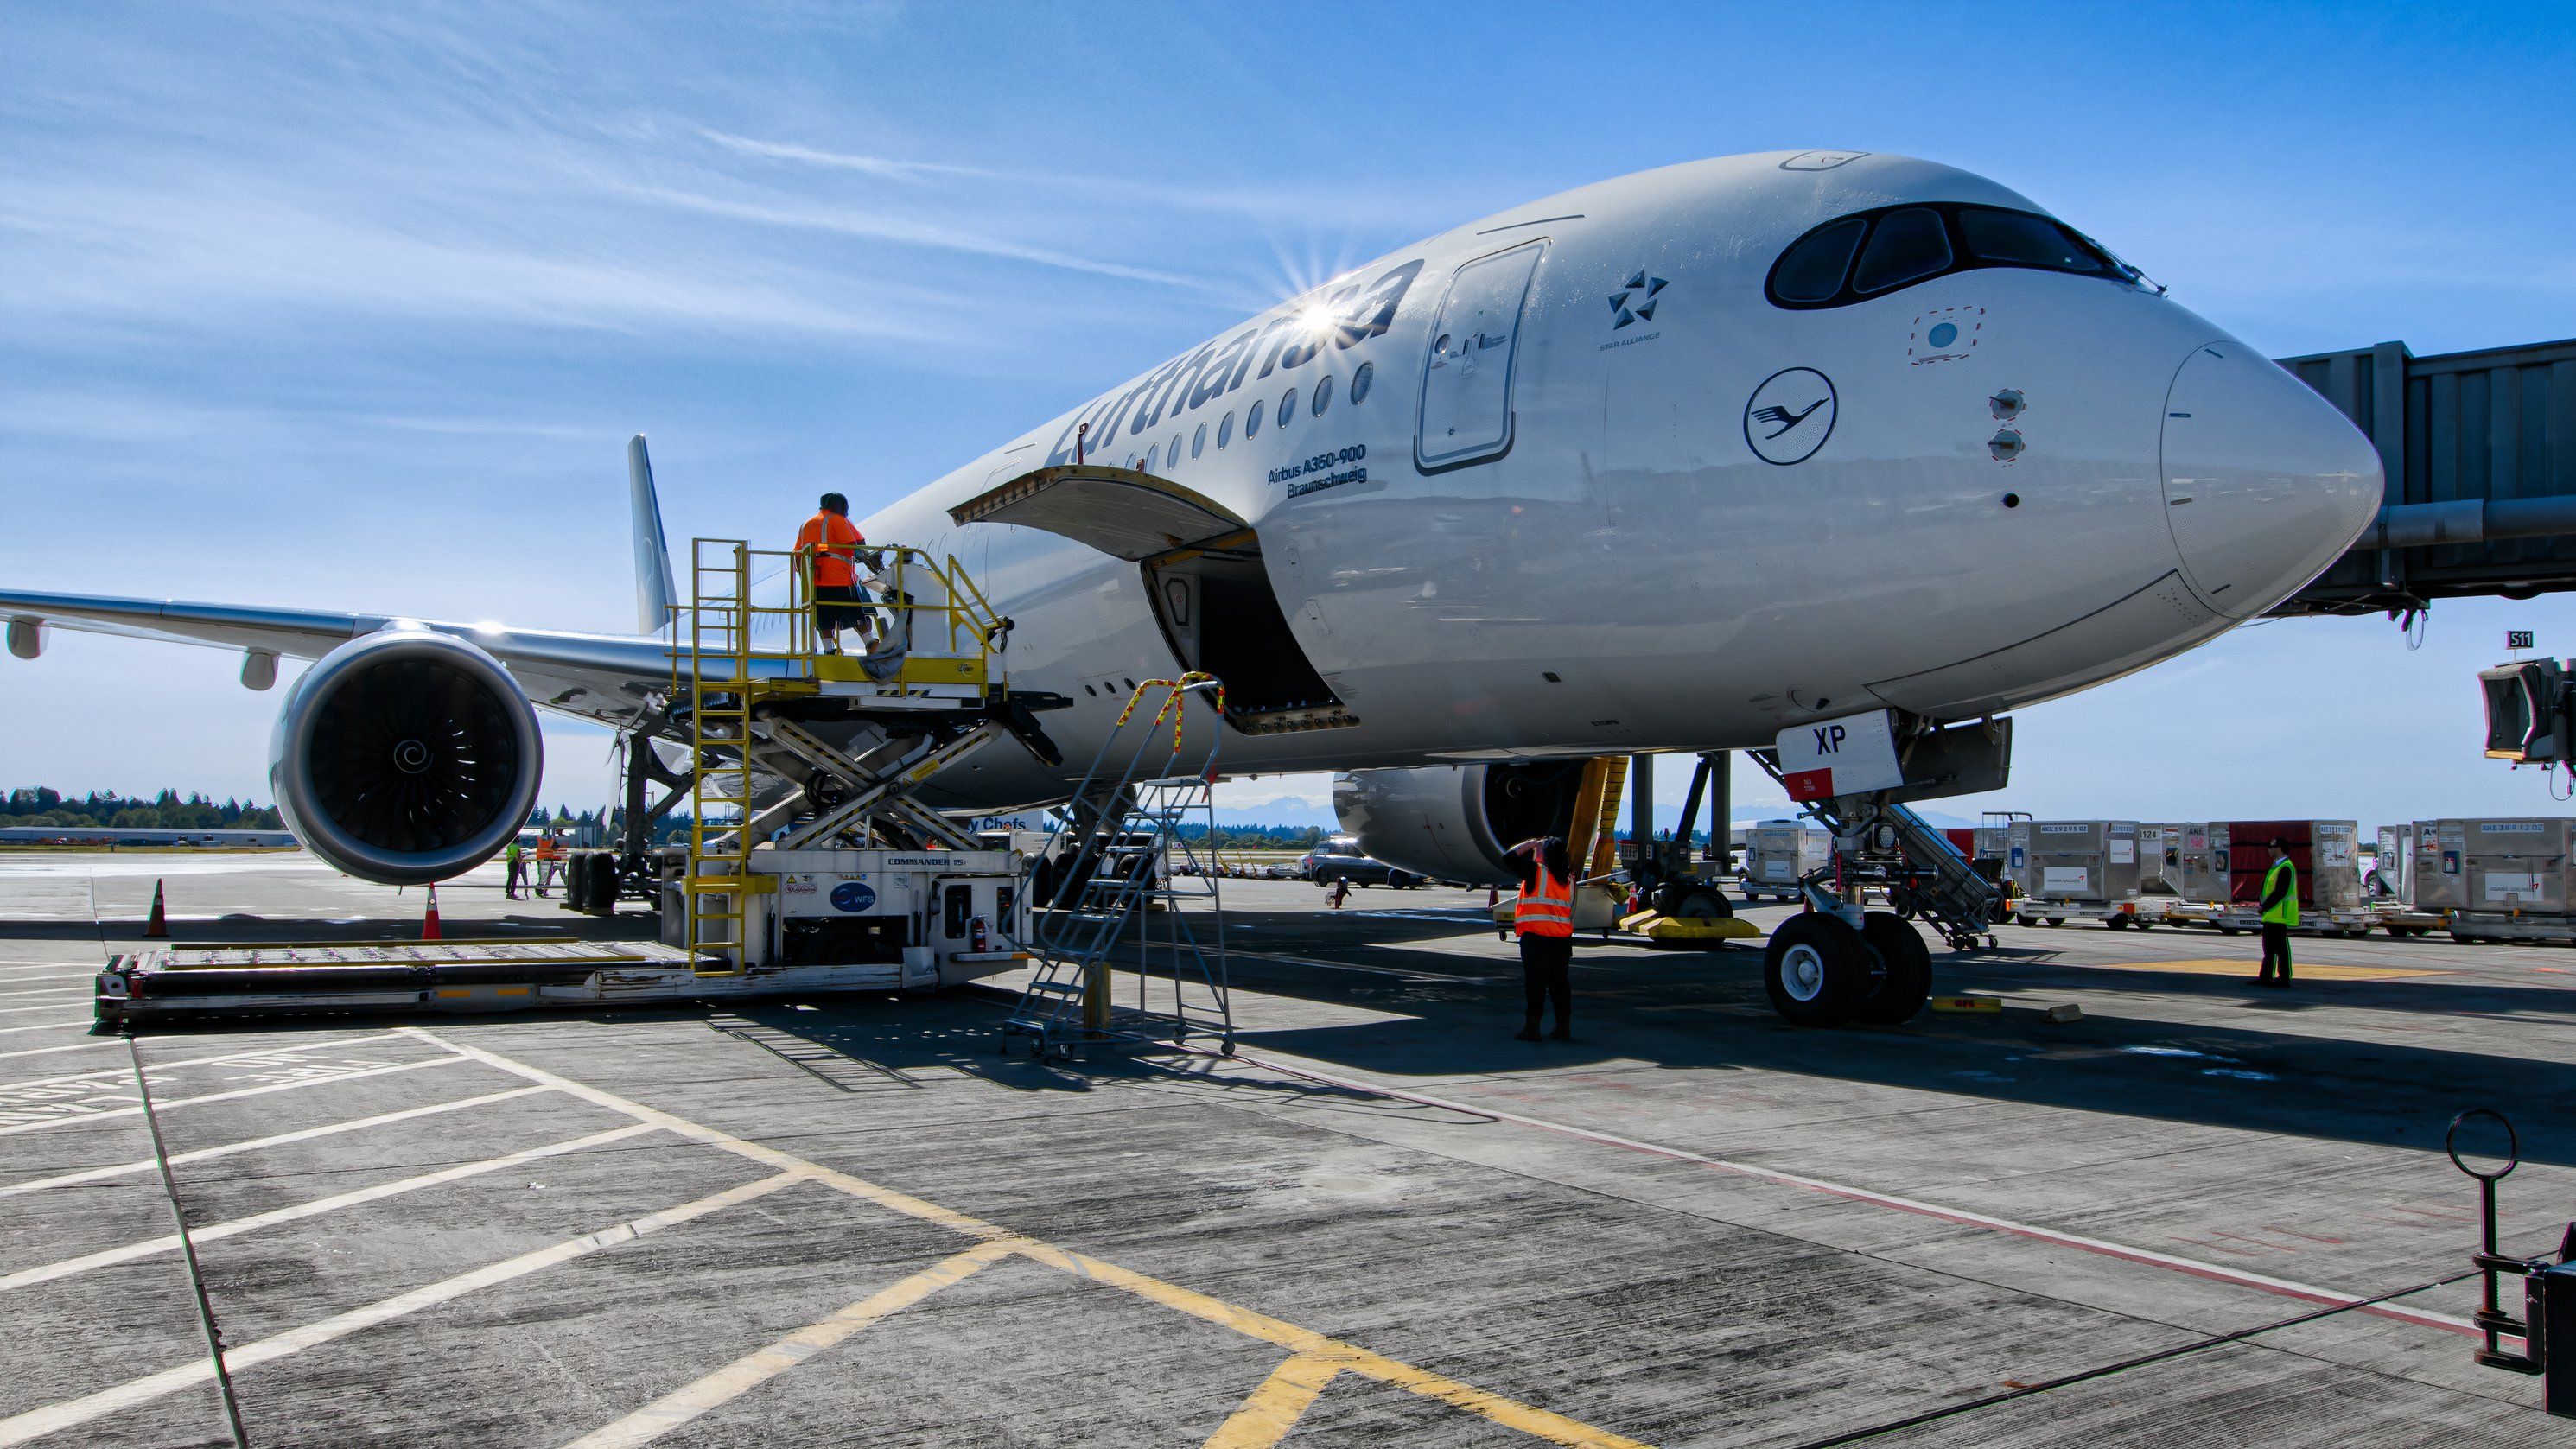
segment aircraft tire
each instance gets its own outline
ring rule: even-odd
[[[1931,967],[1928,947],[1909,921],[1890,912],[1868,912],[1860,935],[1868,949],[1876,955],[1882,968],[1872,988],[1853,1013],[1855,1020],[1880,1025],[1899,1025],[1918,1015],[1931,991]]]
[[[1808,911],[1791,917],[1771,933],[1764,960],[1765,988],[1777,1013],[1795,1026],[1834,1027],[1848,1021],[1858,1004],[1873,988],[1872,957],[1860,934],[1837,917]]]
[[[1683,919],[1731,919],[1735,913],[1732,905],[1722,892],[1695,888],[1674,893],[1664,914]]]

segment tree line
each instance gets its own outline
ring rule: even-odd
[[[97,790],[80,797],[69,797],[49,787],[18,787],[9,791],[0,824],[25,827],[177,829],[282,829],[276,809],[228,797],[219,804],[196,792],[182,798],[174,789],[164,789],[153,797],[127,797]]]

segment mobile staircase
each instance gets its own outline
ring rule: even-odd
[[[1038,908],[1027,944],[1038,961],[1004,1029],[1003,1051],[1025,1035],[1037,1056],[1069,1059],[1085,1045],[1113,1041],[1181,1045],[1204,1038],[1230,1056],[1235,1045],[1225,970],[1224,917],[1214,850],[1213,787],[1223,726],[1211,721],[1206,748],[1185,759],[1187,704],[1193,696],[1207,697],[1223,720],[1224,685],[1212,675],[1193,672],[1171,680],[1148,680],[1136,687],[1070,803],[1060,811],[1045,848],[1032,863],[1026,889]],[[1132,965],[1136,990],[1131,1005],[1114,1001],[1112,969]],[[1204,904],[1209,940],[1203,945],[1190,908]],[[1158,706],[1149,717],[1139,711],[1149,699]],[[1204,826],[1194,841],[1182,828]]]

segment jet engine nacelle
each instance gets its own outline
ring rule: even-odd
[[[1505,861],[1508,848],[1532,837],[1566,833],[1572,821],[1585,761],[1495,763],[1352,771],[1335,776],[1334,803],[1340,824],[1371,857],[1433,879],[1470,884],[1506,884],[1516,879]]]
[[[303,675],[285,701],[272,737],[270,779],[283,822],[312,853],[347,874],[386,884],[424,884],[461,874],[497,853],[528,820],[542,779],[542,743],[532,706],[505,668],[487,652],[465,640],[423,629],[394,627],[350,641],[327,654]]]

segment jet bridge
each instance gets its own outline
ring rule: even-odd
[[[2385,504],[2377,522],[2340,561],[2274,612],[2283,615],[2414,614],[2440,598],[2492,595],[2518,599],[2576,588],[2576,339],[2419,357],[2398,341],[2363,349],[2279,359],[2279,363],[2333,403],[2371,439],[2384,464]]]

